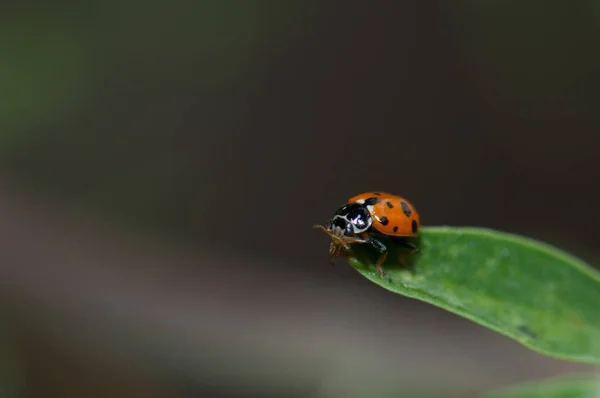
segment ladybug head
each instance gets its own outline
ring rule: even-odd
[[[330,222],[329,227],[333,235],[340,237],[354,237],[359,234],[368,230],[371,226],[373,222],[372,218],[367,208],[363,205],[355,203],[351,203],[345,205],[336,212]]]

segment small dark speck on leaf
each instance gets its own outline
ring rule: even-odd
[[[531,338],[537,338],[537,335],[530,329],[526,326],[524,325],[520,325],[518,328],[519,332],[526,335]]]

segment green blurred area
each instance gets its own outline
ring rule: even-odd
[[[284,52],[294,40],[303,34],[300,27],[314,17],[316,2],[287,2],[207,1],[166,5],[160,2],[110,1],[64,4],[57,9],[18,9],[0,16],[0,87],[6,87],[0,94],[0,166],[19,181],[43,195],[57,198],[73,206],[141,227],[183,236],[193,234],[203,210],[202,198],[209,183],[204,171],[209,166],[198,159],[197,151],[215,137],[235,134],[242,126],[240,111],[227,106],[231,96],[243,88],[259,84],[271,56]],[[204,129],[190,131],[186,124],[199,118]],[[184,207],[188,217],[173,217],[172,210]]]
[[[141,99],[154,90],[168,90],[170,86],[186,86],[195,93],[210,98],[227,87],[238,84],[259,67],[266,57],[260,55],[274,44],[284,45],[298,35],[297,23],[307,18],[314,4],[310,2],[268,3],[237,1],[222,2],[212,1],[195,2],[188,7],[175,3],[170,7],[155,1],[145,2],[143,8],[138,1],[123,1],[89,2],[85,5],[64,3],[58,8],[36,8],[9,10],[0,17],[0,50],[3,56],[0,66],[2,112],[0,116],[4,149],[25,142],[35,145],[37,135],[32,130],[44,130],[52,120],[66,130],[62,138],[76,138],[87,133],[69,128],[67,117],[76,116],[96,100],[101,107],[91,117],[105,117],[108,104],[97,98],[108,86],[131,85]]]
[[[0,128],[2,143],[1,150],[4,157],[9,157],[19,150],[27,151],[28,145],[36,145],[40,135],[47,124],[61,121],[77,103],[81,96],[82,85],[86,83],[84,72],[85,51],[79,32],[69,28],[60,18],[41,15],[19,15],[3,16],[0,25],[0,53],[2,57],[0,64]]]
[[[482,398],[590,398],[597,397],[600,392],[600,382],[596,375],[586,374],[579,375],[575,374],[547,380],[542,380],[536,383],[529,383],[519,386],[510,387],[487,394]]]
[[[190,143],[200,144],[212,136],[235,135],[243,124],[240,103],[228,108],[227,97],[238,90],[260,84],[262,75],[269,72],[269,58],[283,55],[297,38],[309,35],[310,20],[318,17],[318,2],[286,2],[206,1],[168,6],[160,2],[139,2],[130,0],[80,4],[64,2],[57,8],[35,7],[9,10],[0,17],[0,87],[0,166],[41,190],[88,207],[116,213],[137,223],[155,223],[162,228],[169,227],[169,215],[155,216],[168,204],[183,180],[203,186],[211,184],[201,170],[207,166],[188,150]],[[482,86],[481,96],[495,111],[535,118],[539,113],[572,123],[598,120],[596,109],[600,102],[600,83],[596,71],[600,65],[598,7],[594,1],[572,3],[566,8],[562,2],[471,2],[448,3],[455,27],[463,35],[459,49],[468,55],[464,58]],[[202,117],[204,129],[192,132],[184,130],[186,120],[168,119],[168,114],[181,115],[170,108],[175,95],[189,99],[178,106],[197,107],[195,112],[190,109],[189,117]],[[158,110],[164,120],[150,121]],[[189,138],[194,135],[203,137],[198,141]]]
[[[21,388],[25,375],[21,366],[18,346],[15,338],[6,322],[2,322],[2,326],[0,329],[0,396],[8,398],[15,398],[20,396]],[[1,316],[0,320],[6,321],[5,317]]]

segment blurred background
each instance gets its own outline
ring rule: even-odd
[[[367,190],[389,191],[406,197],[420,209],[423,224],[484,226],[527,235],[555,244],[596,265],[600,264],[599,238],[600,120],[600,8],[597,1],[328,1],[180,1],[96,0],[81,2],[65,0],[51,3],[31,1],[0,5],[0,395],[4,397],[328,397],[471,397],[494,388],[590,368],[544,357],[486,329],[434,307],[387,292],[367,281],[342,261],[328,265],[328,238],[311,226],[324,221],[349,197]]]

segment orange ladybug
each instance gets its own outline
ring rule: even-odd
[[[332,239],[330,246],[330,261],[349,250],[351,243],[368,243],[380,253],[376,263],[377,270],[382,278],[384,275],[381,265],[387,257],[387,247],[377,238],[383,235],[396,238],[395,242],[401,244],[414,251],[417,247],[403,238],[418,236],[420,227],[420,217],[415,207],[405,199],[399,196],[382,192],[367,192],[355,196],[349,199],[345,205],[341,207],[325,225],[314,225],[314,227],[325,231]]]

